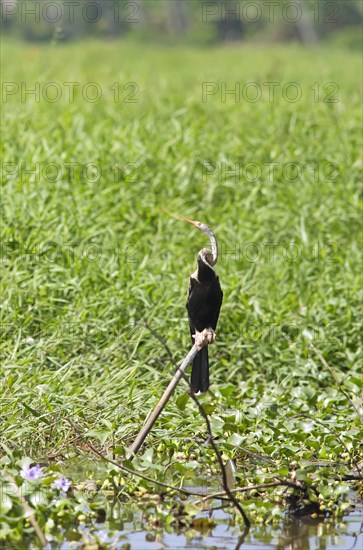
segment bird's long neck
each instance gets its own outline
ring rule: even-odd
[[[207,233],[210,240],[212,254],[213,260],[212,266],[213,264],[214,266],[217,262],[218,258],[218,247],[216,238],[213,232],[209,229],[208,233]]]
[[[209,261],[208,262],[207,256],[211,261],[211,253],[208,249],[204,249],[199,252],[197,262],[198,267],[197,272],[197,280],[201,283],[211,281],[215,279],[216,275],[213,267]]]

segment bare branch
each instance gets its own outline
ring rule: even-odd
[[[68,422],[73,428],[76,432],[81,440],[87,445],[92,452],[105,461],[115,466],[121,470],[129,474],[134,475],[151,483],[158,485],[167,489],[187,495],[196,496],[200,496],[200,493],[195,492],[184,489],[179,487],[175,487],[164,483],[146,476],[119,463],[114,460],[109,458],[105,456],[88,441],[82,434],[74,422],[67,418],[63,419]]]
[[[176,372],[161,398],[133,443],[129,449],[131,454],[130,458],[137,453],[154,424],[169,400],[181,378],[182,378],[187,368],[191,363],[198,352],[206,345],[204,341],[195,342],[195,343]]]
[[[247,492],[254,490],[258,490],[268,488],[272,488],[282,486],[291,487],[297,489],[301,491],[306,491],[301,485],[295,483],[288,480],[285,480],[278,478],[278,481],[269,482],[250,486],[237,488],[230,491],[234,494],[242,493]],[[195,501],[195,504],[206,501],[212,499],[219,499],[226,496],[227,492],[220,492],[207,495],[202,498]]]

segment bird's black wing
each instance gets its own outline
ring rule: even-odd
[[[196,355],[193,361],[190,383],[195,393],[208,391],[209,385],[209,370],[208,347],[204,346]],[[200,283],[193,277],[190,277],[188,291],[187,309],[191,294],[195,286]],[[195,337],[196,328],[188,310],[188,317],[192,342],[193,345],[195,342],[194,335]]]
[[[218,289],[218,298],[216,302],[216,307],[214,311],[213,310],[212,321],[212,327],[215,331],[219,317],[221,307],[223,298],[223,293],[221,289],[218,276],[216,276],[215,284],[216,288],[217,291]]]
[[[195,277],[190,277],[189,281],[187,301],[186,306],[188,310],[188,304],[192,291],[194,287],[197,282],[194,278]],[[188,317],[190,329],[191,337],[193,345],[194,344],[194,340],[193,336],[195,335],[195,328],[188,311]]]

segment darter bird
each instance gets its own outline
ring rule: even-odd
[[[212,251],[205,247],[199,251],[197,259],[197,269],[190,277],[187,302],[186,306],[187,308],[190,328],[193,344],[197,335],[202,332],[203,336],[208,344],[214,342],[215,338],[215,332],[223,297],[223,293],[220,286],[219,279],[215,272],[214,267],[217,261],[218,255],[218,248],[216,238],[211,229],[205,224],[198,221],[193,221],[186,218],[182,217],[183,220],[195,226],[209,237]],[[193,361],[191,377],[191,384],[192,388],[195,393],[208,391],[209,385],[209,370],[208,347],[204,346],[197,354]]]

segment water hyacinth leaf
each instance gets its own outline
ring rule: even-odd
[[[341,483],[334,487],[334,494],[335,498],[339,498],[341,495],[348,494],[350,489],[349,485],[346,483]]]
[[[165,524],[166,526],[170,526],[175,520],[175,518],[173,514],[167,514],[167,515],[165,519]]]
[[[154,451],[154,449],[152,448],[148,448],[143,454],[141,458],[146,462],[149,463],[153,463]]]
[[[0,526],[0,540],[6,540],[7,537],[11,536],[11,535],[13,532],[13,530],[9,524],[3,521],[1,521]]]
[[[117,446],[113,448],[114,454],[118,456],[125,456],[125,447],[123,446]]]
[[[203,406],[204,410],[207,415],[212,415],[215,410],[215,406],[213,404],[209,403],[204,403]]]
[[[289,473],[289,468],[287,466],[283,466],[277,470],[279,477],[283,478],[287,478]]]
[[[187,466],[185,464],[178,462],[173,465],[173,466],[176,470],[183,474],[187,469]]]
[[[231,445],[235,447],[240,447],[245,440],[245,437],[237,433],[234,433],[229,437],[227,442]]]
[[[298,468],[300,469],[295,470],[295,474],[297,479],[300,481],[305,481],[305,483],[308,479],[308,472],[304,469]]]
[[[29,466],[34,463],[34,461],[31,457],[27,456],[25,456],[15,462],[21,468],[28,466]]]
[[[211,425],[214,432],[219,433],[220,433],[223,427],[224,423],[219,417],[212,417],[210,420]]]
[[[122,462],[122,464],[127,468],[132,470],[136,467],[134,466],[138,464],[137,460],[135,460],[132,461],[128,459],[127,459]],[[109,472],[111,475],[115,475],[120,472],[113,466],[112,466],[109,471]]]
[[[222,396],[227,398],[235,391],[235,387],[231,384],[223,384],[225,385],[221,385],[218,389],[220,393]]]
[[[185,465],[187,469],[195,470],[200,466],[199,462],[195,461],[191,460],[193,461],[187,461]]]
[[[6,515],[11,509],[13,505],[13,503],[12,499],[5,491],[1,491],[1,513],[2,515]]]
[[[45,491],[43,490],[38,490],[33,492],[30,496],[30,501],[34,509],[39,506],[43,506],[46,505],[47,501],[47,496]]]
[[[176,401],[176,406],[182,411],[184,410],[187,403],[189,399],[189,395],[187,394],[183,394],[179,396]]]
[[[307,491],[307,495],[310,502],[315,503],[318,501],[318,497],[315,491],[309,488]]]

